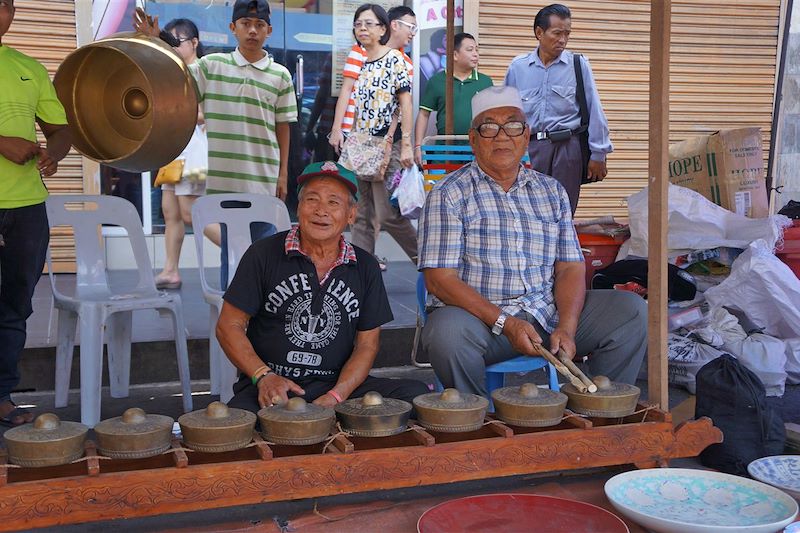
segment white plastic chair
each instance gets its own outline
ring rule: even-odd
[[[233,396],[233,386],[237,378],[238,371],[223,352],[216,337],[216,326],[222,306],[223,291],[210,285],[206,275],[203,258],[204,240],[203,231],[210,224],[222,223],[226,225],[228,249],[228,270],[231,280],[241,258],[252,243],[250,228],[252,222],[265,222],[275,226],[277,232],[285,231],[291,228],[290,216],[284,203],[278,198],[266,195],[244,194],[215,194],[199,197],[194,203],[192,209],[192,222],[202,289],[205,300],[210,305],[209,326],[209,351],[210,385],[212,395],[219,394],[222,402],[228,402]]]
[[[74,229],[77,269],[75,290],[72,295],[63,294],[57,286],[49,248],[47,254],[48,270],[55,307],[59,309],[58,318],[55,391],[55,407],[67,406],[76,326],[80,327],[80,371],[81,423],[93,428],[100,419],[104,336],[108,344],[108,369],[111,396],[117,398],[128,397],[130,378],[132,311],[144,309],[156,309],[163,315],[170,314],[174,330],[179,377],[181,382],[184,412],[192,411],[192,402],[186,334],[179,294],[159,292],[155,286],[153,270],[139,217],[132,203],[118,197],[87,195],[58,195],[47,198],[46,207],[50,227],[70,226]],[[107,278],[105,253],[101,231],[102,224],[120,226],[127,232],[138,268],[138,282],[135,288],[121,293],[112,291]]]

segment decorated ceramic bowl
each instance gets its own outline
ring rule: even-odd
[[[659,532],[704,533],[718,532],[767,533],[779,531],[794,520],[798,512],[798,504],[793,498],[778,489],[757,481],[712,471],[671,468],[657,468],[623,473],[608,480],[605,485],[606,496],[619,512],[642,526]]]
[[[780,455],[758,459],[752,462],[748,466],[748,472],[753,478],[778,488],[786,492],[795,498],[800,500],[800,455]]]

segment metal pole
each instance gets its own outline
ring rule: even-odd
[[[446,115],[445,120],[445,135],[452,135],[454,131],[453,82],[454,72],[453,57],[455,5],[455,0],[447,0],[446,53],[446,72],[445,111]]]

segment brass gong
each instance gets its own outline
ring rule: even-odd
[[[583,393],[579,391],[571,384],[564,384],[560,390],[569,397],[567,408],[577,413],[589,416],[614,418],[628,416],[635,411],[640,393],[640,389],[636,386],[611,381],[605,376],[596,376],[592,381],[597,385],[598,389],[595,393]]]
[[[84,441],[88,431],[88,427],[80,423],[68,421],[61,421],[57,415],[50,413],[45,413],[38,416],[32,424],[27,424],[12,428],[5,432],[4,437],[10,462],[17,465],[27,467],[41,467],[67,464],[83,456],[84,450]]]
[[[302,397],[293,397],[285,403],[263,408],[258,413],[262,435],[268,441],[276,444],[289,445],[309,445],[321,442],[328,436],[335,420],[335,415],[333,409],[307,403]]]
[[[64,106],[73,135],[73,146],[88,158],[125,170],[138,172],[156,169],[174,160],[188,144],[197,122],[198,106],[195,83],[186,65],[170,46],[159,39],[140,33],[126,32],[93,42],[74,51],[60,65],[53,82],[60,101]]]
[[[94,429],[100,453],[108,457],[124,459],[134,459],[150,457],[165,452],[170,446],[174,420],[168,416],[153,414],[146,414],[141,408],[129,408],[121,416],[101,421]]]
[[[230,408],[222,402],[213,402],[204,410],[195,411],[180,416],[178,422],[180,426],[184,444],[189,448],[202,452],[224,452],[242,448],[251,442],[257,414],[242,409]]]
[[[370,391],[360,398],[349,399],[335,406],[335,410],[344,430],[355,436],[364,437],[381,437],[393,435],[403,432],[406,428],[412,407],[410,403],[397,399],[385,398],[377,392]]]
[[[443,391],[425,394],[415,397],[413,402],[419,424],[428,429],[441,432],[465,432],[477,430],[483,425],[487,408],[489,403],[487,399],[477,395],[466,393],[461,393],[457,390],[451,388]]]
[[[520,386],[514,387],[506,387],[494,390],[492,396],[495,409],[495,414],[499,419],[512,425],[523,427],[542,427],[556,425],[561,421],[568,399],[566,395],[559,392],[540,388],[532,383],[525,383]]]

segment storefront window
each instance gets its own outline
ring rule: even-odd
[[[352,45],[352,13],[363,2],[348,0],[287,0],[270,2],[272,33],[264,47],[277,62],[287,67],[295,83],[299,115],[297,123],[292,126],[289,162],[289,197],[286,204],[293,215],[296,208],[296,178],[311,160],[335,159],[336,155],[327,144],[327,134],[330,130],[338,92],[338,84],[346,55]],[[232,2],[209,2],[205,0],[149,0],[144,7],[150,15],[157,15],[162,27],[174,18],[188,18],[196,24],[206,53],[233,51],[237,43],[229,28]],[[149,178],[103,166],[101,173],[101,193],[124,197],[134,204],[142,217],[145,228],[151,227],[153,233],[163,233],[164,223],[161,207],[161,191],[152,187]],[[134,0],[94,0],[92,10],[94,39],[99,39],[120,31],[131,31],[133,11],[138,3]],[[404,3],[417,9],[428,9],[431,3],[418,0]],[[387,8],[404,2],[399,1],[378,1]]]

